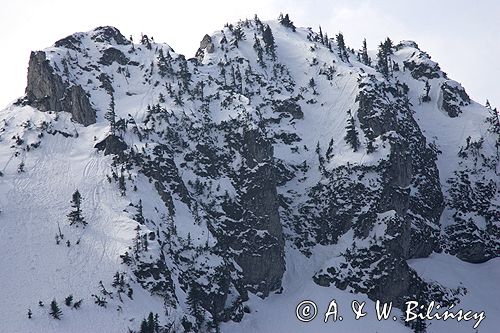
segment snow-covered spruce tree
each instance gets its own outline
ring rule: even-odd
[[[239,26],[238,26],[232,31],[233,35],[234,39],[233,38],[232,44],[236,47],[238,47],[238,42],[244,39],[245,37],[245,35],[242,28]]]
[[[143,208],[142,201],[140,198],[138,205],[136,206],[137,210],[136,214],[134,216],[134,220],[138,222],[140,224],[144,224],[145,222],[144,216],[143,213]]]
[[[151,50],[152,48],[152,46],[150,40],[147,35],[146,36],[145,34],[141,36],[141,44],[145,46],[146,46],[147,49]]]
[[[390,73],[390,61],[389,56],[394,53],[393,52],[392,47],[393,49],[393,44],[391,39],[390,38],[386,38],[386,39],[383,43],[381,42],[378,49],[377,58],[377,67],[378,71],[384,75],[386,77],[388,77]]]
[[[158,70],[160,75],[162,78],[169,73],[170,65],[169,61],[165,58],[162,47],[160,48],[158,52],[157,63]]]
[[[119,188],[121,196],[125,196],[126,194],[126,183],[124,174],[122,169],[122,171],[119,177]]]
[[[384,50],[384,48],[382,42],[379,46],[377,54],[377,68],[380,73],[387,77],[389,74],[389,69],[388,65],[387,56]]]
[[[153,315],[153,314],[154,313],[150,312],[147,319],[143,319],[141,322],[140,329],[139,333],[159,333],[160,331],[159,319],[158,314]]]
[[[201,327],[202,324],[204,320],[204,316],[203,313],[204,311],[200,301],[202,295],[197,284],[196,283],[192,283],[190,287],[186,301],[189,307],[191,315],[195,317],[198,328]]]
[[[422,97],[422,102],[429,102],[431,101],[431,97],[429,95],[430,89],[431,87],[428,81],[426,81],[425,84],[425,93]]]
[[[362,63],[368,66],[371,66],[371,60],[369,56],[368,57],[367,46],[366,37],[363,41],[361,56],[361,59]]]
[[[82,197],[78,189],[73,193],[72,198],[70,202],[73,209],[67,216],[69,221],[70,225],[78,224],[82,224],[83,226],[87,225],[87,223],[84,218],[82,214],[81,207]]]
[[[69,307],[70,306],[73,304],[73,295],[70,294],[70,295],[66,297],[64,303],[65,301],[65,305]]]
[[[346,47],[343,35],[341,32],[339,32],[336,37],[336,41],[338,48],[338,54],[342,61],[349,62],[349,56]]]
[[[80,300],[74,303],[72,307],[72,308],[77,309],[79,309],[80,308],[83,301],[83,299],[80,299]]]
[[[116,129],[116,120],[115,103],[114,96],[115,95],[111,94],[111,98],[108,110],[104,117],[105,117],[105,119],[109,121],[110,125],[110,130],[112,135],[115,135]]]
[[[55,299],[54,298],[51,302],[50,307],[51,310],[50,310],[49,314],[55,319],[60,319],[62,315],[62,312],[57,303]]]
[[[500,163],[500,114],[497,109],[498,108],[492,108],[489,102],[490,101],[487,101],[486,106],[489,110],[490,115],[485,119],[489,126],[487,130],[491,133],[496,134],[496,139],[495,146],[497,153],[497,163]]]
[[[254,42],[253,47],[257,54],[258,60],[257,58],[257,63],[262,66],[261,67],[265,68],[266,66],[266,65],[263,59],[263,53],[264,51],[262,47],[259,39],[255,33],[254,36]]]
[[[314,79],[315,78],[311,78],[309,81],[308,87],[309,86],[313,91],[313,95],[317,95],[318,94],[316,90],[316,83]]]
[[[107,304],[107,301],[105,297],[101,297],[97,295],[93,294],[90,296],[94,297],[94,303],[101,307],[102,307],[106,308]]]
[[[278,19],[281,24],[286,27],[292,29],[293,32],[297,31],[296,30],[296,28],[291,20],[290,21],[289,14],[285,14],[283,17],[283,14],[280,14],[279,19]]]
[[[358,137],[358,133],[355,126],[355,122],[354,118],[351,113],[351,110],[348,110],[349,119],[348,120],[348,124],[346,128],[347,132],[345,137],[344,138],[346,142],[347,143],[351,146],[354,151],[357,151],[359,147],[360,143]]]
[[[265,49],[267,54],[270,55],[273,60],[276,58],[275,51],[276,46],[275,43],[274,36],[273,36],[271,28],[267,24],[266,26],[263,33],[263,40],[265,45]]]

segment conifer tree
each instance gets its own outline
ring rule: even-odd
[[[26,314],[28,314],[28,318],[31,319],[32,317],[32,313],[31,309],[28,309],[28,313]]]
[[[158,64],[158,68],[160,76],[163,77],[168,73],[168,68],[169,68],[167,60],[164,55],[163,50],[161,47],[158,52],[158,56],[157,58]]]
[[[425,94],[422,98],[422,102],[427,102],[431,101],[431,99],[429,95],[430,89],[431,87],[428,81],[426,81],[425,84]]]
[[[114,96],[115,95],[111,94],[111,98],[108,110],[105,115],[105,119],[109,121],[110,125],[110,130],[112,135],[115,135],[116,129],[116,122],[115,103]]]
[[[257,63],[263,67],[264,68],[266,67],[265,63],[263,59],[263,51],[264,51],[258,38],[256,34],[254,34],[254,42],[253,47],[257,54],[258,60],[257,58]]]
[[[368,66],[371,66],[371,60],[368,55],[367,48],[367,46],[366,37],[363,41],[362,52],[361,57],[362,63]]]
[[[140,329],[139,333],[158,333],[160,332],[159,319],[158,314],[153,315],[151,311],[146,319],[145,317],[141,322]]]
[[[487,98],[485,105],[485,107],[491,110],[492,108],[490,103],[488,99]]]
[[[288,14],[284,14],[286,15],[284,17],[283,14],[280,14],[279,19],[278,19],[281,24],[286,27],[292,29],[293,32],[297,31],[296,30],[296,28],[293,23],[290,19]]]
[[[59,320],[62,315],[62,312],[59,307],[55,299],[53,299],[50,305],[50,309],[51,309],[49,313],[54,319],[58,319]]]
[[[201,306],[200,302],[201,296],[202,296],[198,286],[194,283],[192,283],[188,292],[188,296],[186,301],[189,307],[190,312],[196,319],[196,321],[199,328],[203,322],[203,309]]]
[[[106,307],[107,303],[106,298],[104,297],[99,297],[98,295],[92,294],[91,296],[95,297],[94,298],[94,303],[102,307]]]
[[[313,94],[315,95],[317,94],[316,89],[316,83],[314,79],[315,78],[311,78],[309,82],[309,87],[313,90]]]
[[[83,301],[83,299],[80,299],[80,300],[74,303],[73,306],[74,309],[79,309]]]
[[[145,220],[143,214],[143,210],[142,199],[140,199],[138,204],[136,208],[137,208],[137,211],[134,217],[134,220],[138,222],[140,224],[144,224],[145,222]]]
[[[152,46],[149,39],[147,35],[142,35],[141,40],[141,44],[145,46],[146,46],[147,49],[151,50],[152,48]]]
[[[338,54],[341,59],[341,60],[349,62],[349,57],[347,52],[345,43],[344,38],[342,33],[338,33],[336,37],[336,40],[339,51],[338,50],[339,53]]]
[[[389,75],[388,58],[384,48],[384,46],[382,42],[379,46],[377,54],[377,68],[381,74],[382,73],[384,76],[388,77]]]
[[[154,325],[155,327],[154,321],[154,317],[152,312],[150,312],[148,316],[147,322],[148,324],[149,329],[151,333],[154,333]]]
[[[87,225],[87,223],[84,218],[82,214],[81,208],[81,204],[82,198],[80,193],[77,188],[77,190],[73,193],[72,198],[70,202],[73,209],[67,216],[69,220],[70,225],[78,224],[82,224],[83,226]]]
[[[234,39],[233,38],[232,44],[236,47],[238,47],[238,42],[244,39],[245,35],[241,27],[239,26],[238,26],[232,31],[233,35]]]
[[[154,333],[159,333],[160,329],[159,316],[157,312],[154,316]]]
[[[374,152],[375,151],[374,140],[372,138],[368,138],[367,147],[367,154],[370,154]]]
[[[70,295],[66,297],[64,303],[65,301],[65,305],[67,306],[71,306],[73,302],[73,295]]]
[[[394,53],[393,52],[392,47],[393,49],[393,44],[390,38],[386,38],[386,40],[382,43],[380,43],[377,55],[377,68],[384,76],[388,77],[390,73],[389,67],[389,63],[390,59],[389,56]]]
[[[329,143],[326,153],[326,155],[325,155],[328,161],[330,161],[330,160],[333,156],[333,148],[334,142],[333,138],[332,138]]]
[[[150,333],[147,321],[145,320],[147,319],[143,319],[141,322],[140,329],[139,333]]]
[[[487,107],[489,110],[490,115],[486,118],[486,122],[488,123],[488,131],[491,133],[496,134],[496,140],[495,144],[497,159],[497,163],[500,163],[500,114],[497,110],[496,108],[492,108],[488,100],[487,103]]]
[[[271,59],[275,59],[275,43],[271,28],[267,24],[266,26],[263,33],[263,40],[265,45],[265,49],[268,54],[273,58]]]
[[[384,52],[385,50],[386,55],[390,55],[393,54],[393,49],[392,51],[393,45],[392,40],[388,37],[387,37],[383,44]]]
[[[348,124],[346,128],[347,130],[346,136],[344,138],[347,143],[352,147],[354,151],[357,151],[359,147],[360,143],[358,137],[358,133],[355,126],[355,121],[353,116],[352,115],[350,110],[348,110],[349,119],[348,120]]]
[[[120,173],[119,182],[119,189],[121,196],[125,196],[126,194],[126,183],[123,171]]]
[[[325,33],[324,38],[324,44],[331,52],[332,47],[331,49],[331,43],[327,33]]]

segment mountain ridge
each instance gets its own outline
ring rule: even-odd
[[[481,263],[499,255],[498,119],[492,111],[472,101],[459,83],[451,80],[414,42],[405,41],[393,46],[389,39],[379,46],[379,54],[357,52],[345,46],[340,33],[335,41],[306,28],[297,28],[289,21],[262,22],[257,18],[230,25],[202,41],[194,59],[175,54],[167,44],[156,44],[143,34],[139,45],[131,43],[114,27],[100,27],[87,33],[76,33],[56,42],[54,46],[31,54],[26,95],[4,111],[17,125],[3,124],[9,142],[4,143],[5,179],[14,181],[26,174],[37,177],[39,159],[29,159],[47,141],[72,148],[77,158],[98,165],[98,173],[87,163],[63,182],[67,199],[55,199],[59,207],[70,200],[68,184],[85,185],[83,205],[94,212],[86,230],[102,225],[97,211],[111,205],[105,221],[120,220],[120,229],[128,230],[108,260],[122,259],[117,272],[123,271],[134,292],[155,295],[154,312],[169,314],[161,318],[162,325],[180,330],[214,331],[222,322],[244,320],[252,294],[264,298],[277,291],[283,293],[282,280],[287,268],[286,254],[298,251],[310,258],[321,247],[336,247],[338,254],[319,263],[310,279],[320,286],[332,286],[403,306],[405,299],[435,299],[450,305],[466,295],[461,285],[450,288],[421,278],[406,261],[444,251],[466,261]],[[117,307],[135,307],[122,300],[118,290],[100,294],[95,280],[96,293]],[[65,225],[64,216],[52,216],[64,233],[77,237],[74,229]],[[443,124],[462,125],[462,133],[444,130]],[[44,158],[44,173],[49,178],[51,159]],[[136,308],[125,315],[141,321]],[[84,296],[88,307],[93,306],[90,294]],[[67,152],[51,148],[62,159]],[[95,184],[85,182],[90,173]],[[9,161],[19,160],[17,168]]]

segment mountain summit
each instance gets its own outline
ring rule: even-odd
[[[341,33],[332,38],[320,30],[296,27],[287,15],[265,23],[257,18],[226,25],[221,31],[203,37],[195,57],[189,59],[143,34],[137,44],[113,27],[101,27],[61,39],[46,50],[31,52],[26,94],[1,112],[0,242],[4,254],[0,260],[4,320],[2,324],[8,332],[259,332],[332,331],[330,325],[305,326],[295,318],[295,305],[314,296],[320,303],[343,299],[348,310],[353,299],[387,302],[402,310],[408,300],[489,311],[498,308],[498,292],[478,293],[479,288],[493,287],[500,274],[500,123],[497,111],[474,102],[460,84],[452,79],[414,42],[384,40],[375,51],[368,51],[366,42],[357,50],[347,46]],[[379,321],[371,317],[367,327],[387,332],[424,332],[428,322]],[[470,332],[470,323],[432,322],[433,329]],[[346,320],[338,325],[347,331],[361,322]],[[482,324],[486,331],[499,323],[491,318]]]

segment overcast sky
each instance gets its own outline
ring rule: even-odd
[[[263,20],[276,19],[280,12],[288,13],[297,26],[311,26],[316,30],[319,25],[331,36],[342,30],[348,46],[358,49],[363,39],[367,38],[369,48],[374,49],[382,39],[388,36],[395,41],[406,39],[414,40],[437,61],[450,77],[462,83],[472,98],[483,104],[487,97],[494,106],[500,106],[500,86],[497,81],[500,73],[500,1],[440,0],[401,1],[393,0],[312,0],[308,1],[262,0],[251,0],[242,2],[221,0],[201,1],[182,0],[170,1],[119,1],[87,0],[81,1],[57,0],[21,0],[17,1],[3,1],[0,11],[0,39],[2,43],[0,55],[0,108],[23,94],[30,51],[42,49],[51,45],[57,40],[74,32],[90,30],[101,25],[114,25],[127,37],[132,34],[136,39],[142,33],[154,36],[156,42],[164,42],[188,57],[193,56],[203,35],[221,29],[224,23],[252,17],[256,14]]]

